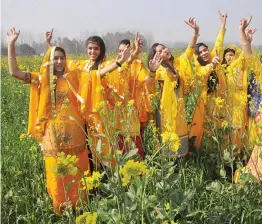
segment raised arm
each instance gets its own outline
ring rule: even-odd
[[[27,73],[20,70],[18,66],[16,58],[16,54],[15,43],[18,38],[18,37],[20,33],[20,29],[17,33],[14,27],[10,30],[10,35],[8,32],[7,34],[8,52],[8,61],[9,71],[11,75],[20,80],[25,80]]]
[[[129,44],[122,53],[121,57],[113,63],[103,68],[99,71],[101,77],[102,76],[103,76],[113,71],[119,67],[121,67],[123,63],[127,61],[130,56],[130,49]]]
[[[247,27],[251,21],[252,19],[252,15],[248,21],[245,18],[241,19],[240,26],[239,25],[240,33],[240,42],[242,47],[243,53],[244,51],[245,56],[249,57],[252,56],[252,51],[251,46],[252,36],[250,40],[249,36],[250,37],[249,35],[246,35],[245,31]]]
[[[137,32],[134,43],[133,42],[133,46],[131,46],[132,50],[131,48],[131,54],[127,61],[127,63],[131,64],[135,58],[138,58],[140,53],[141,53],[143,45],[143,42],[141,37]]]
[[[249,17],[251,18],[247,21],[247,20],[243,18],[241,21],[240,26],[240,40],[242,48],[243,51],[246,58],[246,61],[248,65],[252,70],[256,76],[261,76],[262,74],[262,64],[259,59],[254,54],[253,56],[251,45],[252,40],[252,36],[256,31],[256,29],[247,29],[247,27],[251,21],[253,17]]]
[[[223,14],[219,11],[218,11],[220,18],[221,24],[219,33],[218,33],[214,48],[213,49],[211,52],[211,55],[212,57],[216,55],[217,51],[216,53],[217,50],[220,56],[222,54],[224,39],[226,28],[227,17],[227,13]]]
[[[191,40],[191,41],[188,46],[185,52],[186,57],[190,60],[192,57],[194,53],[194,49],[197,42],[197,41],[199,34],[199,27],[193,17],[191,17],[187,20],[189,21],[183,21],[194,30],[192,39]]]
[[[48,47],[52,47],[53,45],[51,43],[53,31],[53,29],[50,31],[46,32],[45,39],[46,44],[47,42]]]

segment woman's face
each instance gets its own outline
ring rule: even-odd
[[[205,46],[203,46],[203,45],[199,47],[199,57],[203,59],[202,60],[205,62],[208,62],[210,59],[209,49]]]
[[[167,61],[171,59],[172,56],[170,50],[164,46],[162,45],[158,45],[156,48],[156,53],[159,53],[161,58],[162,59],[164,60],[162,61]]]
[[[235,58],[235,54],[232,52],[227,52],[225,55],[225,59],[227,64],[230,65],[231,63]]]
[[[66,62],[66,58],[63,52],[59,51],[55,51],[54,58],[54,68],[55,72],[63,72],[65,67]]]
[[[123,44],[120,44],[118,51],[118,58],[120,58],[121,57],[123,52],[125,49],[127,45]]]
[[[91,61],[96,61],[96,60],[100,55],[101,52],[100,47],[97,43],[93,42],[89,42],[87,46],[87,54]]]

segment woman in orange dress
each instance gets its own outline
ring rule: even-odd
[[[75,208],[80,198],[86,201],[86,195],[81,189],[80,181],[82,177],[82,172],[89,170],[89,162],[84,129],[84,121],[80,113],[78,100],[80,97],[76,91],[79,86],[79,76],[78,72],[69,70],[66,60],[66,55],[64,49],[60,47],[50,47],[45,55],[39,72],[34,72],[30,73],[21,71],[18,67],[16,59],[15,44],[20,32],[16,32],[14,27],[8,37],[8,58],[9,70],[12,76],[30,85],[30,99],[28,129],[28,133],[31,137],[36,139],[41,146],[44,156],[48,194],[52,197],[54,212],[59,215],[67,207],[71,207]]]

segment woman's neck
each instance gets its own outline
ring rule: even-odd
[[[55,76],[56,74],[57,78],[61,78],[63,76],[64,72],[64,71],[59,72],[61,71],[57,72],[55,72]]]

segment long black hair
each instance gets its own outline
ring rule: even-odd
[[[89,37],[86,41],[86,48],[87,48],[89,43],[93,43],[97,44],[100,48],[100,54],[97,58],[95,62],[91,67],[90,70],[97,70],[99,65],[100,64],[101,64],[105,57],[106,49],[105,44],[101,37],[97,36],[93,36]]]
[[[219,85],[219,80],[217,75],[215,71],[214,71],[209,75],[207,85],[207,93],[210,93],[215,91],[217,87],[218,83]],[[201,66],[204,66],[208,64],[208,62],[204,61],[200,55],[199,48],[202,46],[206,47],[208,50],[208,46],[206,44],[202,43],[198,43],[197,45],[196,43],[195,50],[195,54],[197,55],[197,59]]]

